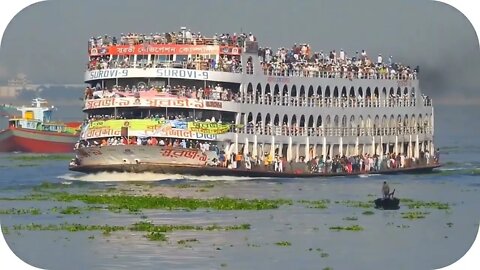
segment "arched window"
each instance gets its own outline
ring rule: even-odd
[[[322,96],[322,90],[321,86],[318,86],[317,90],[317,94],[318,96]]]
[[[322,117],[320,114],[317,118],[316,126],[318,127],[322,126],[323,122],[322,124]]]
[[[327,86],[325,92],[325,97],[331,97],[330,88],[331,87]]]
[[[315,96],[314,90],[312,85],[311,87],[310,85],[308,92],[308,97],[312,97]]]
[[[275,126],[279,126],[280,124],[280,122],[278,121],[280,121],[278,113],[277,115],[276,113],[273,124]]]
[[[355,93],[354,87],[352,87],[350,88],[349,97],[355,97],[356,96]]]

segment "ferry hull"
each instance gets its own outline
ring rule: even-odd
[[[371,174],[389,174],[412,173],[427,173],[440,166],[438,165],[393,169],[371,172],[341,173],[313,173],[309,172],[305,163],[297,163],[293,164],[284,172],[275,172],[262,166],[254,168],[250,170],[244,169],[230,169],[222,167],[218,167],[206,166],[207,162],[212,160],[217,155],[209,151],[203,153],[198,149],[192,149],[172,148],[156,146],[119,145],[115,146],[94,147],[82,148],[76,150],[76,163],[69,166],[69,170],[87,173],[110,172],[127,172],[136,173],[149,172],[167,174],[177,174],[199,176],[205,175],[210,176],[266,177],[283,178],[302,178],[344,176]]]
[[[10,128],[0,132],[0,152],[16,152],[39,153],[72,153],[74,146],[78,139],[78,135],[72,134],[65,134],[50,132],[31,130],[16,128],[14,129]]]
[[[328,173],[290,172],[276,172],[258,169],[247,170],[243,169],[229,169],[221,167],[178,166],[174,166],[167,164],[113,164],[111,165],[100,165],[70,166],[69,170],[85,173],[114,172],[142,173],[147,172],[166,174],[177,174],[197,176],[216,176],[220,177],[224,176],[243,177],[266,178],[313,178],[328,177],[351,176],[374,174],[411,174],[430,173],[440,165],[431,166],[415,167],[403,169],[396,169],[372,172],[346,173]]]

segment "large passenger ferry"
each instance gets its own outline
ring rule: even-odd
[[[296,43],[291,47],[277,48],[261,47],[253,34],[216,34],[209,38],[182,27],[181,31],[146,35],[133,33],[123,34],[119,37],[102,36],[90,39],[88,47],[89,60],[86,68],[85,81],[89,86],[85,90],[85,112],[87,117],[76,147],[76,157],[70,164],[70,169],[83,172],[116,171],[228,175],[267,176],[307,176],[373,173],[422,172],[438,167],[438,154],[434,146],[434,111],[431,99],[423,95],[419,87],[418,69],[395,62],[390,56],[387,61],[379,54],[373,57],[364,50],[350,55],[343,51],[316,52],[307,44]]]

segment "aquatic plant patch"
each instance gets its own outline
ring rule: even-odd
[[[57,160],[70,160],[73,156],[69,154],[62,155],[64,154],[40,154],[38,155],[11,155],[10,158],[11,160],[22,161],[38,161]]]
[[[426,217],[426,215],[430,214],[429,212],[425,212],[416,211],[412,212],[405,212],[401,213],[402,217],[402,218],[407,219],[413,220],[414,219],[422,219]]]
[[[324,209],[328,208],[328,204],[330,203],[330,200],[326,199],[324,200],[315,200],[311,201],[307,200],[299,200],[298,203],[301,203],[307,205],[307,207],[311,208]]]
[[[341,201],[335,201],[336,204],[340,204],[344,205],[348,207],[363,208],[373,208],[374,204],[374,202],[372,201],[365,202],[361,201],[345,200]]]
[[[330,230],[337,231],[362,231],[365,229],[359,225],[352,225],[350,226],[337,226],[329,227]]]
[[[405,205],[410,209],[414,209],[425,208],[442,210],[446,210],[450,209],[450,205],[447,203],[438,202],[432,201],[424,201],[409,199],[400,199],[401,203]]]
[[[285,247],[293,245],[290,243],[292,242],[285,241],[282,241],[274,243],[278,246],[283,246]]]
[[[110,210],[119,209],[127,209],[130,211],[137,211],[141,209],[166,209],[170,210],[185,209],[193,210],[201,208],[205,209],[226,210],[258,210],[275,209],[282,205],[288,204],[292,204],[292,200],[280,199],[241,199],[237,198],[221,197],[210,199],[201,199],[176,197],[156,196],[149,195],[145,196],[123,195],[102,195],[74,194],[62,192],[52,193],[47,196],[38,195],[32,197],[32,199],[47,200],[53,199],[59,201],[69,202],[74,201],[80,201],[88,204],[107,205]]]
[[[42,213],[40,209],[36,208],[29,208],[23,209],[11,208],[9,209],[0,209],[0,215],[39,215]]]
[[[195,238],[191,238],[189,239],[185,239],[179,240],[178,239],[177,244],[184,245],[188,243],[197,242],[199,241]]]

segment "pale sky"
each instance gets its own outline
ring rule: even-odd
[[[443,3],[425,0],[382,1],[378,0],[314,0],[310,1],[264,0],[232,0],[228,1],[212,0],[179,0],[173,1],[151,0],[84,0],[80,1],[62,0],[51,0],[32,5],[21,12],[13,19],[5,31],[0,50],[0,84],[22,71],[34,83],[55,83],[78,84],[82,83],[87,54],[87,41],[90,36],[107,34],[114,36],[127,32],[143,33],[177,31],[183,26],[209,36],[215,33],[251,32],[257,36],[260,46],[279,47],[291,47],[294,42],[307,42],[317,51],[344,50],[350,54],[365,49],[372,58],[379,53],[393,56],[394,60],[413,67],[419,64],[422,90],[436,100],[457,94],[465,100],[480,100],[480,53],[478,39],[472,26],[466,17],[455,9]]]

